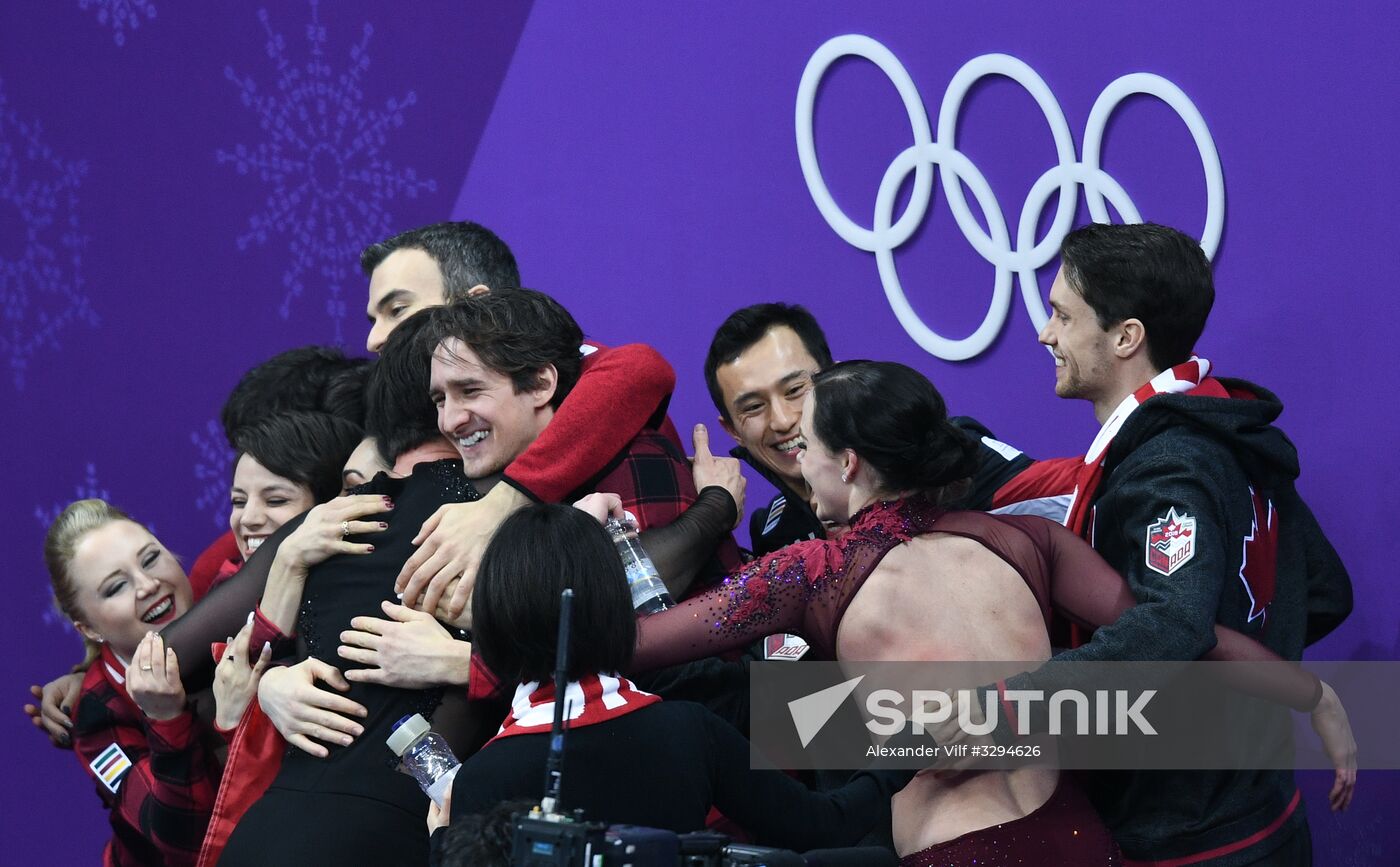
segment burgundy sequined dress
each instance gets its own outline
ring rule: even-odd
[[[944,512],[922,496],[872,504],[856,514],[848,531],[836,539],[800,542],[753,562],[708,593],[640,621],[636,669],[641,670],[735,649],[771,633],[790,632],[804,636],[817,658],[836,659],[836,633],[844,612],[862,585],[890,550],[914,537],[936,531],[976,540],[1013,567],[1032,591],[1048,624],[1052,609],[1084,622],[1117,615],[1128,591],[1123,581],[1086,543],[1057,524],[1035,517],[990,515],[978,512]],[[900,862],[907,867],[948,864],[1120,865],[1117,847],[1096,812],[1068,775],[1062,775],[1058,788],[1044,805],[1021,819],[973,832],[906,856]]]
[[[849,530],[835,539],[801,541],[747,564],[709,592],[683,602],[677,607],[641,620],[634,670],[646,671],[744,647],[765,636],[785,632],[801,635],[811,645],[814,658],[836,660],[836,638],[840,621],[856,593],[891,549],[915,537],[935,531],[973,539],[999,556],[1019,574],[1034,594],[1048,625],[1052,611],[1089,627],[1109,622],[1134,602],[1124,580],[1084,542],[1061,526],[1043,518],[941,510],[923,496],[874,503],[854,515]]]

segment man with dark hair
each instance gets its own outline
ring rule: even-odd
[[[413,604],[434,605],[448,583],[472,574],[492,533],[508,515],[531,501],[558,502],[605,471],[605,462],[643,430],[660,430],[680,449],[680,440],[664,411],[675,382],[672,367],[652,348],[638,343],[613,348],[584,344],[579,386],[568,406],[561,406],[548,431],[513,460],[500,484],[479,502],[447,505],[427,524],[417,540],[419,547],[397,580],[399,590],[427,588],[419,600],[408,597]],[[362,254],[361,265],[371,279],[368,312],[372,328],[366,345],[377,352],[393,329],[418,310],[519,286],[519,274],[509,248],[492,232],[471,222],[444,222],[406,232],[370,247]],[[457,615],[465,608],[466,595],[452,595],[447,606]],[[607,412],[608,425],[596,422],[602,412]]]
[[[739,444],[730,455],[748,463],[779,490],[767,507],[756,510],[749,521],[753,553],[758,557],[797,541],[823,537],[826,531],[808,503],[811,494],[796,458],[805,445],[799,431],[802,405],[813,375],[833,362],[824,332],[811,313],[798,304],[762,303],[736,310],[718,327],[705,359],[704,376],[722,426]],[[982,461],[969,498],[975,501],[989,500],[992,492],[1031,463],[1029,458],[993,439],[990,432],[972,418],[955,416],[950,421],[981,442]]]
[[[1215,295],[1210,265],[1199,245],[1178,231],[1152,224],[1128,225],[1091,224],[1069,234],[1062,245],[1062,270],[1052,287],[1050,302],[1054,315],[1041,334],[1040,341],[1050,347],[1056,359],[1056,394],[1061,397],[1086,399],[1094,403],[1097,418],[1102,425],[1123,398],[1159,373],[1187,361],[1205,326]]]
[[[464,473],[482,490],[494,486],[507,466],[541,434],[578,379],[582,331],[561,305],[541,293],[523,289],[505,293],[494,293],[459,304],[451,304],[427,312],[428,324],[420,338],[419,349],[431,357],[430,394],[436,406],[439,431],[453,442],[462,458]]]
[[[473,221],[435,223],[404,232],[365,248],[360,257],[361,270],[370,280],[370,294],[367,314],[372,327],[367,339],[367,350],[376,354],[396,324],[420,309],[462,299],[492,289],[502,290],[517,287],[522,283],[515,258],[508,246],[490,230]]]
[[[404,452],[431,446],[437,456],[446,440],[461,459],[474,496],[507,486],[504,471],[550,427],[580,377],[582,332],[570,314],[549,296],[526,288],[504,293],[491,293],[418,313],[392,334],[369,386],[369,425],[398,473],[405,473]],[[642,530],[669,525],[698,498],[685,453],[657,430],[643,430],[614,455],[594,456],[604,470],[562,498],[568,503],[597,489],[617,493]],[[345,633],[351,660],[372,666],[357,675],[391,683],[405,674],[404,659],[417,659],[441,674],[441,682],[459,683],[465,655],[441,641],[440,629],[424,621],[398,622],[362,618],[362,629]],[[444,610],[442,592],[469,600],[474,574],[444,583],[435,595],[430,589],[418,607],[466,626],[461,611]],[[730,555],[712,566],[717,573],[738,560],[726,523],[719,527],[720,553]],[[470,685],[474,696],[491,695],[495,680],[484,670],[474,672]],[[417,600],[428,582],[407,584],[405,602]],[[705,532],[687,536],[713,548],[716,534]],[[413,652],[386,654],[390,632],[398,651],[409,649]],[[411,431],[407,436],[395,436],[386,426]],[[436,416],[436,430],[428,432],[426,422]]]
[[[998,490],[992,505],[1013,508],[1020,501],[1061,497],[1069,506],[1064,521],[1124,575],[1144,611],[1152,608],[1158,629],[1138,629],[1138,643],[1113,658],[1195,660],[1213,647],[1217,622],[1252,637],[1286,659],[1299,660],[1305,647],[1332,631],[1351,611],[1351,587],[1345,568],[1294,487],[1299,462],[1292,444],[1272,423],[1283,409],[1275,395],[1246,381],[1211,378],[1209,362],[1191,355],[1214,301],[1210,263],[1194,240],[1162,225],[1094,225],[1071,232],[1062,245],[1062,267],[1049,294],[1053,315],[1039,336],[1055,357],[1056,395],[1089,400],[1102,427],[1085,457],[1040,462]],[[1090,793],[1128,858],[1194,864],[1309,864],[1312,850],[1304,811],[1290,771],[1240,771],[1098,773],[1090,779]],[[1010,679],[1011,688],[1034,686],[1033,675]],[[1347,772],[1339,767],[1334,806]]]
[[[739,444],[730,454],[749,464],[779,490],[767,507],[755,511],[750,520],[751,546],[758,557],[798,540],[822,537],[824,529],[808,504],[811,492],[801,472],[798,456],[805,444],[799,432],[802,405],[813,375],[833,361],[825,336],[814,317],[803,306],[764,302],[735,311],[718,327],[703,364],[706,383],[723,429]]]

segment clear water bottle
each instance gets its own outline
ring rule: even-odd
[[[440,808],[455,776],[461,765],[444,738],[430,730],[429,723],[421,714],[416,713],[400,718],[386,743],[392,751],[402,759],[405,770],[415,779],[423,790]]]
[[[674,602],[661,579],[657,570],[649,556],[640,544],[635,522],[629,519],[609,518],[605,526],[617,547],[631,591],[634,608],[638,613],[649,614],[664,610],[673,606]]]

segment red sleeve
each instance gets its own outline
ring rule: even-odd
[[[208,592],[225,563],[239,557],[239,553],[234,535],[231,530],[221,535],[202,552],[188,572],[194,599],[199,600]]]
[[[100,660],[85,681],[74,729],[74,749],[117,819],[134,829],[160,851],[166,864],[194,864],[215,800],[217,785],[214,768],[202,745],[194,716],[188,711],[167,722],[145,719],[131,701],[106,679]]]
[[[287,654],[290,650],[286,644],[295,638],[282,633],[278,626],[265,616],[257,606],[253,613],[253,628],[248,647],[248,653],[251,661],[255,661],[260,653],[264,644],[271,644],[273,658],[279,658]]]
[[[600,349],[584,359],[582,375],[540,436],[506,469],[505,481],[536,501],[559,502],[602,472],[608,461],[621,452],[659,413],[675,387],[675,372],[668,362],[649,345],[631,344],[619,347]]]
[[[1012,504],[1029,500],[1072,493],[1083,465],[1083,457],[1071,457],[1036,461],[1020,473],[1010,479],[995,492],[992,505],[995,510]]]

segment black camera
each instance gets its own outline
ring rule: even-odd
[[[666,830],[628,825],[607,826],[574,817],[544,814],[537,811],[515,817],[511,863],[517,867],[663,867],[729,867],[733,865],[768,865],[772,867],[802,866],[806,863],[802,856],[790,851],[732,843],[726,835],[705,831],[681,834]]]

